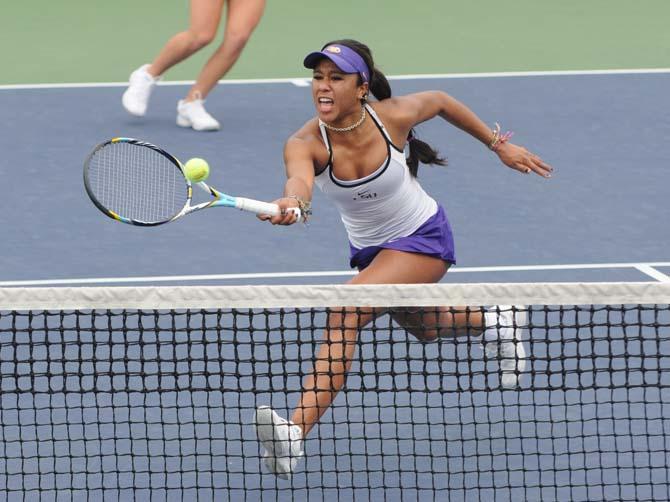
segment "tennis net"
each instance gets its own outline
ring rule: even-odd
[[[670,500],[670,283],[547,283],[446,285],[39,288],[0,288],[0,493],[5,500],[317,500],[321,499],[392,500],[440,499],[445,500]],[[381,314],[359,332],[347,382],[304,443],[305,455],[288,481],[266,471],[254,425],[255,408],[268,404],[284,417],[290,417],[324,335],[342,305],[361,317],[377,306],[392,314]],[[497,315],[509,309],[522,331],[523,352],[514,352],[514,385],[504,385],[503,361],[482,348],[478,317],[481,305]],[[391,319],[410,313],[427,324],[410,326],[409,332],[441,334],[435,342],[420,341]],[[455,338],[453,328],[439,316],[464,311],[468,322]],[[487,322],[487,331],[503,332],[507,325]]]

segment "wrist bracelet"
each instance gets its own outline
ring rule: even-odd
[[[495,152],[498,150],[501,145],[509,141],[509,139],[513,136],[513,132],[508,131],[501,135],[501,129],[499,124],[495,122],[495,127],[492,131],[493,137],[488,145],[489,149]]]
[[[296,200],[298,205],[298,209],[300,210],[302,219],[306,223],[309,217],[312,213],[311,206],[311,201],[306,201],[300,197],[295,195],[290,195],[286,197],[288,198]]]

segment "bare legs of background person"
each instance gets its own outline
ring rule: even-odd
[[[188,92],[185,100],[204,99],[216,84],[232,67],[240,56],[252,33],[260,21],[265,7],[265,0],[228,0],[228,11],[223,41],[202,69],[195,83]]]
[[[205,98],[216,84],[230,69],[238,59],[251,34],[261,19],[265,6],[265,0],[227,0],[228,8],[223,42],[209,59],[185,98],[178,103],[178,111],[177,124],[186,127],[192,127],[197,130],[215,130],[220,127],[219,123],[205,111],[203,104]],[[153,62],[138,69],[131,76],[130,85],[123,98],[123,104],[130,113],[140,116],[144,115],[154,85],[165,71],[187,58],[212,42],[216,36],[226,0],[190,0],[190,21],[188,29],[173,36],[165,45]]]
[[[224,32],[224,38],[221,44],[207,62],[201,71],[195,83],[189,91],[185,99],[179,101],[177,109],[177,124],[183,127],[191,127],[197,130],[216,130],[220,128],[220,124],[204,108],[204,100],[217,83],[232,67],[238,59],[253,31],[261,19],[265,5],[265,0],[228,0],[228,10]]]

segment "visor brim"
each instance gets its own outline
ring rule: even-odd
[[[341,71],[348,74],[359,73],[357,69],[345,59],[338,55],[333,53],[323,51],[311,52],[306,56],[303,62],[304,66],[309,69],[314,69],[323,58],[326,58],[333,62]]]

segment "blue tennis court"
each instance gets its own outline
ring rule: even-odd
[[[225,119],[221,133],[200,134],[175,128],[172,105],[184,88],[164,85],[156,95],[156,113],[141,120],[129,118],[118,104],[123,87],[8,89],[0,90],[0,105],[13,122],[0,139],[5,158],[4,259],[0,265],[1,281],[16,281],[286,273],[348,270],[347,239],[334,207],[316,192],[314,217],[309,227],[271,228],[249,215],[229,210],[205,211],[171,225],[150,229],[131,228],[104,218],[87,199],[82,186],[82,163],[95,144],[118,135],[140,138],[160,145],[183,160],[196,156],[207,158],[212,166],[211,185],[231,194],[273,201],[283,189],[282,145],[288,135],[311,116],[310,89],[289,83],[228,84],[214,109]],[[450,165],[445,168],[422,167],[418,176],[426,190],[445,205],[455,230],[458,268],[507,266],[630,263],[660,263],[659,271],[667,273],[670,209],[667,203],[668,175],[661,146],[670,131],[670,121],[656,113],[670,79],[667,73],[393,80],[396,95],[433,88],[447,91],[470,106],[488,122],[499,121],[515,133],[515,141],[533,149],[557,169],[551,181],[513,174],[469,136],[438,120],[420,126],[419,133],[447,155]],[[627,268],[494,272],[486,280],[520,281],[593,280],[633,281],[650,279],[634,267]],[[285,282],[294,280],[290,277],[250,277],[225,283]],[[298,282],[338,282],[337,277],[299,277]],[[480,275],[462,274],[457,280],[482,280]],[[57,128],[65,108],[71,120]],[[455,274],[447,274],[446,281],[456,280]]]
[[[7,393],[3,398],[3,452],[5,472],[26,474],[1,480],[11,500],[20,500],[22,489],[48,500],[84,500],[87,485],[106,500],[132,499],[273,500],[344,498],[383,500],[447,493],[451,501],[490,497],[500,500],[660,500],[668,496],[667,435],[667,376],[670,365],[668,340],[655,338],[669,323],[666,311],[620,308],[613,311],[533,311],[530,322],[533,372],[517,392],[497,391],[486,370],[488,362],[476,344],[420,344],[389,325],[364,334],[348,387],[306,446],[307,454],[319,452],[289,484],[262,471],[251,422],[254,407],[262,401],[288,411],[309,365],[324,317],[270,315],[230,319],[226,314],[180,314],[171,322],[145,314],[68,319],[65,326],[85,333],[72,338],[59,316],[43,314],[0,321],[0,333],[18,332],[18,337],[3,345],[3,390],[31,389],[39,395]],[[12,121],[0,138],[6,182],[0,286],[332,284],[349,279],[347,238],[335,208],[317,191],[310,225],[274,228],[245,213],[226,209],[205,211],[158,228],[138,228],[120,224],[102,215],[84,195],[82,163],[95,144],[114,136],[136,137],[160,145],[181,159],[204,156],[212,166],[211,185],[227,193],[271,201],[283,188],[282,145],[288,135],[313,115],[309,87],[290,81],[227,84],[211,111],[222,117],[223,131],[207,135],[175,128],[172,107],[185,88],[166,84],[155,94],[156,113],[141,120],[128,118],[120,106],[121,86],[6,88],[0,89],[0,107]],[[670,282],[669,175],[664,144],[670,132],[670,119],[658,113],[670,81],[670,73],[628,73],[393,79],[395,94],[441,88],[464,102],[490,124],[497,121],[556,168],[551,181],[512,173],[470,137],[437,119],[419,127],[419,134],[448,156],[448,168],[420,168],[419,179],[430,194],[445,205],[454,228],[458,263],[442,282]],[[618,467],[606,457],[624,449]],[[79,376],[68,382],[66,370]],[[632,390],[622,383],[639,382]]]
[[[99,501],[480,500],[670,500],[670,231],[667,90],[669,86],[667,0],[562,0],[375,2],[252,1],[180,2],[122,0],[109,4],[70,0],[65,2],[6,2],[0,16],[0,52],[1,168],[5,200],[0,218],[0,501]],[[155,228],[138,228],[112,221],[95,208],[84,191],[83,162],[94,146],[114,136],[134,137],[159,145],[182,160],[203,156],[212,167],[211,186],[232,195],[270,201],[281,195],[285,179],[282,152],[286,138],[314,115],[309,78],[301,58],[330,40],[352,37],[369,45],[376,64],[389,77],[395,95],[438,88],[461,100],[492,128],[496,124],[555,168],[552,180],[518,174],[503,166],[487,148],[438,118],[418,127],[418,135],[450,160],[447,168],[419,167],[419,182],[445,208],[454,231],[457,263],[439,284],[345,286],[351,276],[347,236],[334,205],[315,190],[313,217],[308,226],[274,227],[240,211],[213,208]],[[316,364],[324,365],[322,341],[343,304],[369,315],[370,307],[388,311],[356,334],[347,382],[308,438],[290,481],[268,471],[254,425],[257,407],[270,405],[280,416],[294,420]],[[223,7],[222,19],[230,19],[234,4],[257,9],[267,5],[239,59],[207,97],[206,109],[223,124],[219,132],[201,133],[174,126],[178,104],[208,60],[222,61],[222,39],[243,44],[244,32],[222,22],[211,44],[169,69],[156,68],[156,56],[175,33],[199,31],[189,9]],[[150,62],[163,77],[143,118],[130,117],[120,104],[131,70]]]

